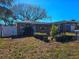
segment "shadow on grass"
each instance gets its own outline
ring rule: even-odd
[[[35,37],[35,38],[45,42],[48,43],[49,41],[47,36],[37,35],[33,37]]]
[[[49,41],[47,36],[45,36],[39,35],[41,36],[37,35],[22,35],[20,36],[12,36],[11,39],[16,39],[23,38],[27,37],[25,38],[29,37],[33,37],[42,41],[48,43]],[[10,38],[10,37],[9,36],[9,38]]]
[[[13,36],[7,37],[3,37],[1,38],[13,39],[13,40],[18,39],[24,38],[33,37],[42,41],[48,43],[49,41],[47,36],[42,35],[38,36],[40,35],[19,35],[17,36]]]
[[[29,37],[33,37],[33,35],[22,35],[18,36],[13,36],[10,38],[15,39],[22,38]]]
[[[35,38],[47,43],[51,42],[48,40],[48,36],[40,35],[22,35],[20,36],[15,36],[7,37],[2,37],[5,38],[17,39],[30,37],[35,37]],[[78,40],[77,39],[71,36],[63,36],[61,37],[56,37],[55,40],[57,42],[66,43],[74,41]]]
[[[78,40],[74,37],[70,36],[63,36],[61,37],[56,37],[56,41],[58,42],[65,43],[74,41]]]

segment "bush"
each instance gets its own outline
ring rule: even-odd
[[[51,32],[52,39],[54,39],[56,37],[57,33],[57,26],[56,25],[52,25]]]

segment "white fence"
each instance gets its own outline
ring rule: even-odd
[[[0,36],[3,37],[16,36],[17,34],[17,27],[13,25],[14,26],[0,26]]]

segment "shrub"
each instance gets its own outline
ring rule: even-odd
[[[52,25],[51,32],[52,39],[56,39],[55,38],[57,34],[57,26],[56,25]]]

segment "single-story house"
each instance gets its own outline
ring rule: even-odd
[[[55,22],[54,25],[56,25],[58,28],[58,32],[74,32],[74,30],[78,30],[79,28],[79,22],[77,21],[72,21],[74,20],[70,21],[65,21]]]
[[[4,37],[15,36],[22,36],[26,35],[24,36],[31,35],[50,35],[51,28],[52,24],[50,23],[46,23],[38,22],[30,21],[26,20],[28,21],[17,22],[16,24],[12,25],[5,25],[7,26],[3,25],[0,25],[0,37]]]
[[[72,37],[77,38],[78,37],[77,34],[79,34],[79,32],[77,32],[79,29],[79,22],[74,20],[70,20],[72,21],[63,21],[54,23],[54,26],[55,24],[58,28],[58,33],[57,37],[61,37],[65,36],[65,38],[70,37],[71,38]],[[76,32],[76,30],[77,30],[77,31]]]

